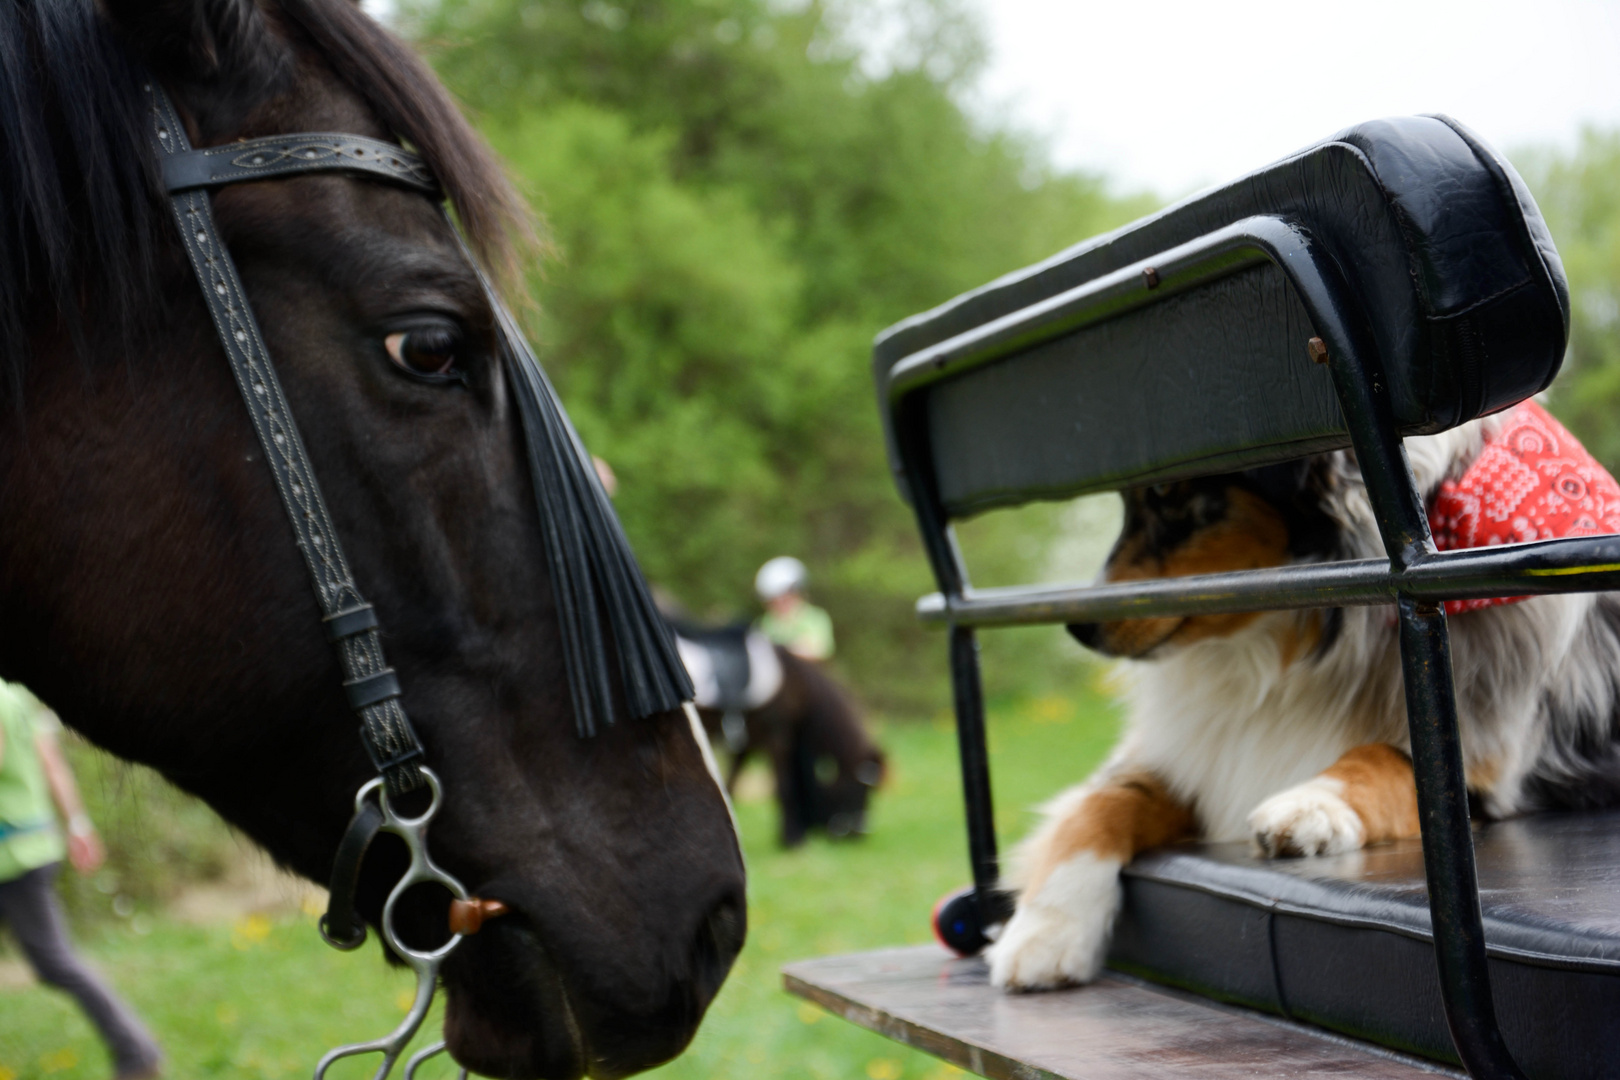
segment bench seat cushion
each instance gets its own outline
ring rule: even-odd
[[[1264,860],[1241,845],[1188,845],[1151,852],[1126,868],[1125,902],[1109,963],[1119,970],[1310,1023],[1407,1052],[1455,1063],[1443,1014],[1432,950],[1420,844],[1414,840],[1382,845],[1344,856]],[[1498,1017],[1508,1046],[1532,1080],[1588,1080],[1620,1077],[1620,813],[1542,815],[1477,828],[1476,839],[1481,899]]]

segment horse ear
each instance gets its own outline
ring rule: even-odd
[[[260,98],[270,91],[287,65],[288,49],[273,35],[255,0],[101,0],[101,7],[133,52],[167,83],[207,90],[210,105],[226,104],[220,98],[239,103]]]

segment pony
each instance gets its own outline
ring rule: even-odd
[[[680,708],[604,725],[582,738],[566,684],[557,599],[541,555],[543,535],[517,408],[494,352],[497,326],[479,272],[511,284],[527,218],[508,180],[422,61],[347,0],[6,0],[0,34],[0,412],[0,675],[28,685],[92,743],[154,769],[206,802],[294,873],[326,879],[360,785],[372,776],[291,530],[164,202],[146,127],[144,81],[156,78],[176,102],[194,146],[304,130],[344,132],[409,143],[437,174],[474,257],[430,198],[384,184],[330,173],[232,185],[213,196],[218,225],[239,269],[361,588],[376,607],[416,728],[446,795],[431,835],[435,859],[481,896],[501,900],[512,912],[462,942],[443,967],[449,1052],[472,1071],[507,1077],[619,1077],[670,1059],[685,1047],[739,952],[746,928],[743,862],[726,800],[696,721]],[[398,848],[373,851],[360,878],[359,909],[372,923],[405,862]],[[409,893],[398,924],[409,933],[445,935],[445,899]],[[405,367],[457,374],[432,384]]]
[[[870,794],[880,786],[886,773],[886,757],[870,735],[849,695],[816,663],[801,658],[745,625],[709,629],[684,621],[677,624],[679,649],[697,688],[698,712],[710,734],[731,752],[725,787],[732,792],[750,755],[761,750],[770,760],[779,812],[779,843],[788,849],[801,845],[811,830],[819,827],[835,838],[865,835]]]

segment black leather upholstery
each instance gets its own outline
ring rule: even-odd
[[[1299,226],[1330,255],[1358,302],[1387,373],[1393,411],[1403,434],[1436,432],[1516,402],[1546,387],[1561,364],[1568,328],[1568,293],[1559,259],[1535,204],[1511,167],[1454,120],[1410,116],[1362,124],[1226,186],[1199,195],[1114,233],[1092,240],[890,328],[875,343],[875,372],[888,419],[888,373],[906,358],[1247,218],[1265,214]],[[1256,266],[943,380],[926,389],[929,432],[941,497],[950,514],[1278,460],[1348,443],[1328,373],[1307,359],[1310,320],[1282,273],[1270,264]]]
[[[1456,1061],[1446,1029],[1433,957],[1420,845],[1405,840],[1345,856],[1263,861],[1241,845],[1183,846],[1146,854],[1125,870],[1125,902],[1109,963],[1118,969],[1444,1061]],[[1620,811],[1599,814],[1549,815],[1492,824],[1476,831],[1478,872],[1497,1014],[1510,1050],[1532,1080],[1590,1080],[1620,1077]]]

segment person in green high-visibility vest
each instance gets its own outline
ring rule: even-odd
[[[808,602],[804,594],[808,577],[804,563],[792,556],[780,556],[767,561],[756,574],[756,592],[767,610],[758,622],[758,628],[767,638],[803,659],[824,662],[834,654],[833,623],[826,611]]]
[[[116,1080],[136,1080],[161,1076],[162,1054],[154,1039],[129,1007],[74,953],[53,884],[64,857],[81,873],[93,872],[105,859],[104,848],[81,802],[73,774],[56,740],[60,725],[54,714],[22,687],[0,681],[0,922],[8,925],[41,981],[71,994],[100,1032],[112,1055]],[[67,823],[65,839],[58,818]]]

